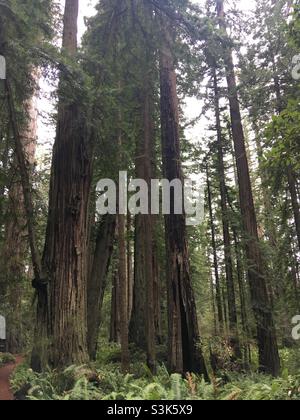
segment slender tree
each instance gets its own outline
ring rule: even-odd
[[[212,248],[213,256],[214,273],[216,288],[216,293],[217,311],[219,324],[219,328],[222,330],[224,327],[223,309],[222,300],[222,294],[220,280],[218,262],[217,248],[216,241],[216,236],[213,211],[212,197],[211,184],[208,163],[206,169],[207,185],[208,203],[210,219],[211,237]]]
[[[106,215],[101,221],[97,235],[95,249],[92,264],[92,268],[88,280],[88,298],[87,302],[88,306],[88,347],[90,358],[95,361],[98,345],[98,337],[101,320],[101,311],[108,278],[108,272],[111,260],[115,235],[116,225],[116,217],[113,215]]]
[[[127,271],[126,240],[126,216],[121,214],[117,215],[118,243],[119,252],[118,265],[119,289],[118,300],[118,304],[120,312],[120,337],[122,352],[122,371],[126,373],[129,371],[130,358],[129,353],[128,328],[128,309],[127,292],[128,288],[127,281]]]
[[[227,199],[226,176],[225,171],[223,147],[223,141],[220,108],[220,93],[218,83],[216,64],[212,68],[213,74],[214,98],[214,105],[216,121],[217,142],[218,160],[218,173],[220,185],[223,232],[226,278],[228,303],[230,335],[231,333],[230,341],[236,357],[241,358],[241,353],[238,334],[238,323],[236,301],[235,287],[233,273],[233,269],[232,248],[230,231],[229,218]]]
[[[237,85],[233,57],[232,48],[227,38],[227,28],[223,0],[216,0],[218,21],[224,37],[224,60],[226,71],[232,128],[233,137],[235,149],[240,195],[240,202],[246,240],[246,250],[249,269],[249,277],[252,300],[252,304],[256,319],[257,329],[257,339],[259,350],[259,359],[261,371],[277,376],[280,371],[280,362],[278,350],[276,334],[272,311],[267,289],[265,267],[261,249],[259,244],[257,222],[246,150],[245,143],[245,139],[239,102],[238,98]]]

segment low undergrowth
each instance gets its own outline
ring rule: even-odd
[[[62,372],[51,371],[41,374],[36,374],[25,364],[17,368],[12,379],[12,387],[17,396],[21,399],[36,400],[233,400],[300,400],[300,372],[298,363],[296,369],[296,374],[294,369],[298,359],[297,353],[290,350],[284,350],[282,354],[283,364],[282,376],[276,379],[263,375],[252,373],[243,374],[228,372],[220,372],[220,377],[213,377],[210,385],[201,378],[194,375],[189,375],[185,378],[176,374],[170,375],[164,366],[159,367],[156,375],[152,375],[144,364],[138,361],[133,367],[131,374],[124,375],[120,373],[120,367],[118,363],[118,347],[113,347],[110,354],[107,353],[106,363],[103,365],[103,357],[94,365],[89,367],[83,366],[72,366]],[[293,374],[288,370],[293,367]]]
[[[15,363],[15,357],[12,355],[8,353],[0,353],[0,368],[7,364],[11,363]]]

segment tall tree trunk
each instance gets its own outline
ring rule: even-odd
[[[128,289],[128,293],[127,291],[128,297],[127,296],[128,306],[128,319],[130,322],[132,310],[133,304],[133,291],[134,283],[133,262],[132,242],[131,238],[132,224],[132,218],[130,213],[128,213],[127,218],[127,269]]]
[[[105,291],[107,284],[107,277],[113,250],[113,245],[115,236],[116,224],[116,218],[113,214],[104,216],[99,229],[96,240],[96,245],[92,265],[91,273],[88,280],[87,301],[88,329],[88,347],[90,358],[94,361],[96,358],[98,342],[98,337],[101,319],[101,312]]]
[[[291,198],[293,213],[294,214],[295,226],[298,241],[299,249],[300,252],[300,212],[298,198],[297,192],[295,175],[291,166],[290,165],[287,169],[288,180],[289,190]]]
[[[24,343],[23,339],[21,310],[24,287],[24,281],[27,276],[26,269],[27,245],[27,224],[22,185],[17,163],[15,161],[11,169],[12,175],[11,177],[12,183],[10,187],[7,214],[7,219],[5,231],[5,243],[3,253],[7,291],[7,297],[11,309],[8,314],[7,319],[8,341],[8,351],[14,354],[21,353],[24,348]],[[25,104],[27,120],[21,130],[20,134],[24,156],[26,157],[28,174],[32,173],[34,164],[37,134],[37,118],[36,99],[34,96],[29,100]]]
[[[222,279],[221,285],[222,297],[223,306],[224,318],[224,330],[228,336],[229,328],[229,324],[228,319],[229,321],[228,311],[228,307],[227,290],[226,285]]]
[[[120,290],[119,285],[119,281],[118,270],[115,269],[113,275],[112,287],[111,306],[110,330],[110,342],[113,343],[120,343],[120,317],[119,296]]]
[[[141,349],[146,351],[147,346],[146,341],[146,315],[145,306],[146,302],[145,263],[145,258],[143,228],[143,216],[138,214],[135,218],[135,229],[134,252],[134,277],[133,300],[133,304],[129,328],[129,333],[130,341]]]
[[[231,242],[228,211],[227,198],[227,194],[223,148],[222,127],[221,125],[219,95],[220,95],[217,76],[216,66],[213,66],[214,101],[217,136],[218,160],[218,172],[220,184],[221,205],[222,213],[223,234],[224,244],[225,265],[226,273],[227,292],[229,315],[230,343],[234,351],[235,357],[239,360],[241,357],[241,353],[239,340],[237,311],[236,304],[236,299],[233,272],[232,249]]]
[[[136,218],[136,252],[134,290],[134,303],[132,315],[131,332],[131,337],[134,338],[134,342],[147,351],[147,362],[149,367],[153,372],[155,369],[155,316],[154,293],[154,284],[153,247],[153,218],[149,207],[149,214],[145,215],[139,214]],[[136,171],[137,177],[146,181],[150,192],[152,173],[152,153],[154,138],[153,116],[152,101],[151,84],[148,79],[142,93],[143,97],[143,133],[137,147]],[[149,205],[151,195],[149,193]]]
[[[153,277],[154,289],[153,293],[154,297],[154,315],[155,329],[156,341],[159,345],[163,343],[162,314],[161,308],[162,296],[162,292],[161,275],[157,252],[157,247],[156,238],[154,238],[153,245]],[[156,219],[153,216],[152,220],[154,223]]]
[[[6,87],[10,123],[11,125],[15,143],[15,152],[21,178],[22,191],[24,200],[24,205],[27,221],[28,239],[31,255],[33,269],[36,283],[42,281],[41,258],[38,246],[36,228],[34,221],[34,209],[32,191],[32,187],[30,177],[30,172],[28,169],[27,158],[24,152],[21,133],[17,119],[17,115],[12,88],[9,79],[6,79],[5,83]]]
[[[165,216],[165,227],[167,255],[168,301],[169,327],[169,363],[171,371],[180,373],[193,372],[203,374],[207,380],[208,376],[200,344],[200,338],[195,299],[191,281],[189,255],[187,240],[185,215],[174,214],[175,202],[174,191],[171,191],[171,214]],[[161,119],[163,166],[164,178],[171,182],[175,179],[183,180],[181,161],[179,130],[179,107],[177,93],[177,85],[174,61],[171,50],[171,37],[166,27],[162,28],[163,37],[160,55],[160,79],[161,101]]]
[[[16,158],[20,173],[22,190],[27,226],[29,247],[30,247],[32,265],[35,279],[32,284],[36,284],[42,281],[41,258],[38,247],[36,228],[34,221],[34,211],[32,191],[32,186],[30,178],[30,171],[27,164],[27,158],[24,152],[22,137],[17,118],[16,108],[14,102],[13,91],[9,79],[6,79],[5,83],[6,87],[7,97],[9,112],[9,117],[15,142],[15,148]]]
[[[34,350],[32,356],[32,364],[35,369],[39,370],[48,365],[55,368],[68,365],[85,363],[88,359],[87,344],[87,316],[86,312],[87,300],[86,292],[87,280],[87,257],[88,241],[89,201],[91,186],[91,152],[90,135],[86,123],[86,115],[82,112],[78,103],[73,98],[69,103],[64,100],[67,96],[65,90],[71,89],[68,83],[61,73],[57,129],[56,138],[53,153],[49,200],[49,212],[43,260],[44,280],[35,284],[38,294],[38,303],[37,326]],[[66,0],[64,18],[63,48],[70,59],[74,59],[77,49],[77,36],[78,0]]]
[[[293,240],[291,237],[291,240],[290,245],[291,243],[290,252],[291,270],[291,274],[295,296],[295,306],[300,312],[300,292],[299,283],[300,285],[299,278],[299,265],[298,263],[296,250],[294,248],[293,244]]]
[[[242,325],[244,336],[244,343],[245,353],[244,358],[246,367],[249,367],[249,363],[251,359],[251,349],[249,343],[250,332],[247,311],[244,274],[242,258],[241,250],[239,244],[237,233],[235,228],[233,226],[233,232],[235,248],[236,260],[236,267],[239,291],[241,310],[241,315]]]
[[[149,215],[143,215],[145,242],[145,258],[147,301],[146,299],[147,315],[147,360],[148,366],[153,373],[156,368],[155,334],[155,316],[154,293],[154,282],[153,247],[153,219],[150,208],[150,198],[151,200],[150,190],[152,175],[152,154],[154,139],[153,112],[152,99],[152,93],[150,93],[151,83],[149,83],[144,94],[143,120],[144,122],[144,154],[145,158],[144,165],[144,178],[148,186],[149,192]]]
[[[260,371],[278,376],[280,369],[280,362],[275,328],[272,311],[267,289],[266,276],[262,253],[259,243],[257,221],[250,178],[249,168],[246,151],[244,134],[237,90],[237,86],[234,66],[231,46],[228,44],[226,23],[224,9],[224,0],[216,0],[218,18],[221,29],[223,29],[225,38],[224,51],[224,59],[226,70],[232,127],[238,173],[239,186],[240,192],[240,202],[244,227],[246,238],[246,251],[249,269],[249,277],[253,309],[255,314],[257,326],[257,339],[259,351],[259,355]]]
[[[212,197],[210,177],[208,163],[206,169],[207,175],[207,182],[208,200],[210,220],[211,234],[211,238],[213,257],[215,282],[216,286],[216,296],[217,310],[219,327],[222,332],[224,329],[224,322],[222,302],[222,294],[219,274],[218,259],[217,255],[216,236],[215,228],[213,211],[212,202]]]
[[[22,246],[19,241],[20,237],[20,226],[22,223],[21,218],[26,224],[26,229],[28,233],[28,240],[35,279],[40,280],[42,276],[41,273],[41,258],[38,246],[36,228],[34,220],[34,211],[31,176],[31,172],[32,168],[31,164],[34,158],[35,146],[35,142],[30,140],[31,135],[35,135],[36,116],[34,115],[33,102],[28,101],[24,103],[28,114],[28,119],[33,118],[26,126],[21,127],[18,120],[14,95],[15,93],[9,77],[10,72],[8,67],[7,72],[7,77],[4,82],[6,97],[8,108],[8,139],[9,137],[10,127],[13,135],[15,146],[15,159],[18,169],[20,177],[19,186],[15,185],[15,191],[11,191],[11,197],[18,199],[17,210],[20,214],[19,227],[15,227],[19,231],[14,233],[8,225],[7,232],[8,236],[12,236],[16,235],[14,239],[19,242],[16,246],[20,249],[15,249],[16,253],[19,253],[18,258],[23,259],[24,254],[21,248]],[[5,56],[5,50],[7,46],[5,30],[1,16],[0,17],[0,54]],[[3,167],[7,166],[8,158],[8,143],[4,155],[7,160],[3,162]],[[21,271],[25,270],[19,266],[17,276],[21,275]],[[2,188],[1,194],[5,192]],[[28,79],[28,83],[32,82]]]
[[[122,370],[124,373],[128,372],[130,367],[129,352],[128,329],[128,309],[127,292],[128,288],[127,281],[127,267],[126,244],[126,216],[120,214],[117,216],[118,236],[118,243],[119,253],[118,266],[119,288],[119,298],[118,302],[120,313],[120,335],[122,354]]]
[[[214,333],[217,337],[218,333],[218,326],[217,315],[216,304],[215,293],[215,289],[212,272],[210,269],[210,278],[211,296],[212,305],[213,315],[214,329]],[[210,259],[208,255],[208,262],[210,265]]]

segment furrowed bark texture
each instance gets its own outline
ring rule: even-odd
[[[165,224],[167,256],[168,298],[169,328],[169,363],[171,371],[180,373],[193,372],[201,374],[208,378],[205,364],[200,345],[200,337],[194,293],[191,282],[189,260],[189,255],[186,232],[185,215],[174,214],[174,205],[175,199],[173,190],[171,194],[171,214],[165,217]],[[161,119],[163,164],[164,177],[170,181],[177,179],[183,180],[181,164],[179,129],[179,107],[177,93],[177,85],[175,68],[171,48],[171,38],[165,27],[162,31],[164,35],[160,56]]]

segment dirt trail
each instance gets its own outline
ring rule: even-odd
[[[12,392],[10,388],[10,383],[9,381],[10,377],[14,370],[23,360],[22,356],[17,356],[16,359],[16,363],[11,363],[7,365],[2,368],[0,368],[0,401],[10,401],[14,400],[14,397]]]

